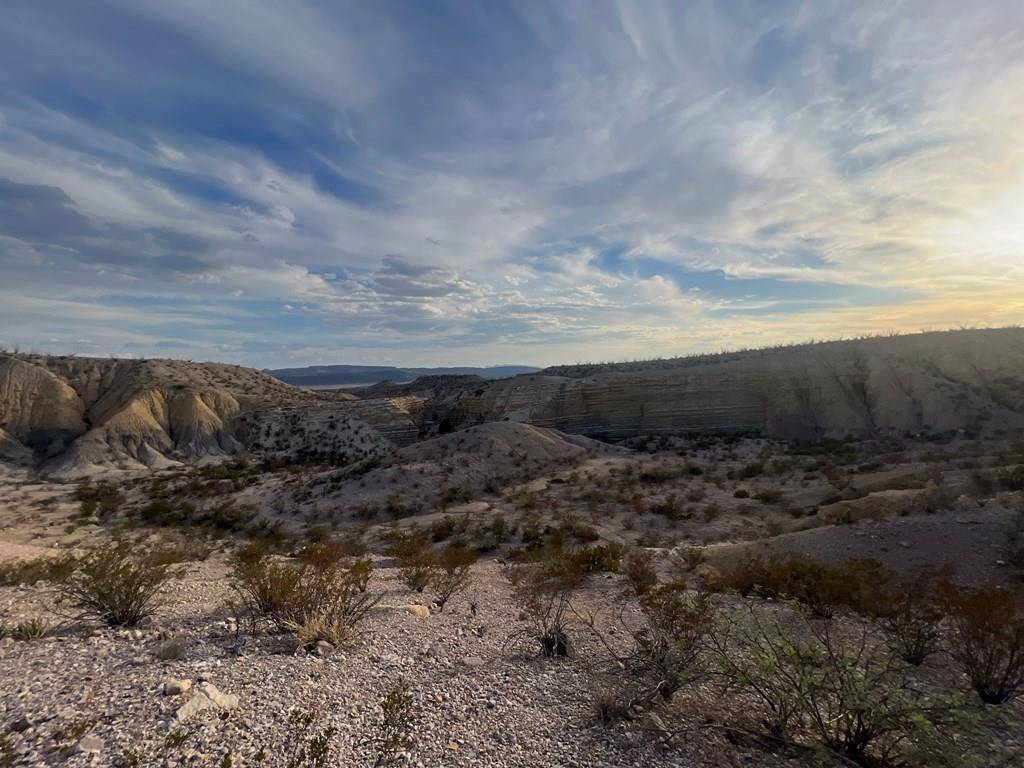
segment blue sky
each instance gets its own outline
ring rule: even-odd
[[[1019,2],[766,2],[539,2],[313,2],[256,0],[93,2],[8,0],[0,27],[0,344],[44,351],[227,360],[268,367],[327,362],[423,364],[548,363],[652,356],[882,331],[1024,322],[1024,5]]]

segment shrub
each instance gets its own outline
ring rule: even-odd
[[[1001,485],[1008,490],[1013,491],[1020,491],[1024,490],[1024,465],[1019,465],[1011,469],[1007,469],[1000,473],[998,478]]]
[[[289,730],[287,742],[282,751],[287,752],[288,756],[286,764],[287,768],[323,768],[334,764],[332,740],[337,731],[333,726],[316,727],[319,716],[318,712],[294,708],[288,713],[288,724]]]
[[[417,555],[427,548],[429,543],[426,535],[422,530],[414,529],[393,531],[387,535],[387,553],[392,557],[396,558],[399,562]]]
[[[73,607],[111,626],[134,626],[154,612],[158,595],[165,584],[175,573],[171,565],[151,561],[144,555],[140,558],[133,553],[133,545],[125,541],[117,541],[92,551],[77,562],[71,574],[59,584],[59,592]]]
[[[580,571],[585,574],[599,572],[619,573],[624,548],[621,544],[610,542],[604,544],[585,547],[569,552],[565,555],[574,559]]]
[[[887,589],[882,587],[874,596],[868,596],[863,607],[879,621],[887,634],[892,648],[905,662],[917,666],[940,649],[941,627],[944,613],[938,599],[938,586],[949,575],[946,570],[925,569],[908,579],[900,580]]]
[[[577,561],[560,550],[549,548],[537,562],[511,566],[506,573],[513,587],[513,598],[520,607],[530,627],[522,632],[513,633],[509,640],[525,637],[539,646],[540,654],[545,657],[567,656],[570,651],[570,642],[567,630],[567,620],[572,596],[581,583],[583,576]]]
[[[1024,608],[1020,596],[994,586],[966,588],[945,584],[942,597],[950,622],[949,653],[968,677],[972,686],[983,702],[990,704],[1002,704],[1024,694]]]
[[[754,496],[755,499],[766,504],[773,504],[778,503],[783,500],[783,495],[782,491],[776,488],[769,488],[758,491]]]
[[[405,557],[400,562],[399,578],[411,591],[422,592],[429,585],[434,575],[434,570],[436,566],[436,558],[430,550],[423,550],[415,554]]]
[[[377,750],[378,755],[374,764],[375,768],[393,761],[400,751],[408,749],[414,743],[415,721],[415,710],[413,698],[407,683],[401,681],[387,694],[381,703],[382,715],[377,734],[372,740]]]
[[[749,623],[736,623],[727,631],[713,633],[711,639],[713,667],[731,692],[741,695],[740,706],[750,705],[769,734],[782,739],[813,742],[859,765],[882,765],[899,764],[896,758],[924,734],[933,735],[955,705],[950,701],[925,698],[908,673],[908,667],[886,649],[875,646],[866,633],[841,637],[832,622],[808,622],[786,627],[764,620],[751,610]]]
[[[19,622],[9,629],[0,624],[0,638],[9,637],[17,641],[33,641],[42,639],[48,635],[52,629],[49,623],[43,619],[37,617],[25,620]]]
[[[431,587],[436,596],[435,601],[442,613],[445,605],[455,595],[463,591],[469,586],[471,579],[471,568],[478,558],[474,551],[459,547],[449,547],[444,550],[433,560],[433,571],[430,581]]]
[[[321,640],[340,645],[351,639],[358,625],[380,599],[365,591],[365,565],[344,567],[336,562],[315,564],[303,563],[293,564],[272,562],[267,554],[251,559],[235,559],[233,588],[253,617],[265,617],[280,630],[292,632],[301,646],[308,647]]]
[[[653,563],[653,558],[649,552],[641,549],[635,549],[626,556],[624,564],[624,572],[634,594],[639,598],[647,594],[657,583],[657,575]]]
[[[40,581],[58,582],[66,578],[74,569],[76,565],[75,559],[69,556],[42,558],[35,560],[0,564],[0,585],[6,586],[25,585],[33,585]]]
[[[708,593],[688,594],[678,585],[660,585],[650,590],[641,600],[644,622],[644,627],[634,634],[635,650],[627,664],[635,688],[626,709],[636,706],[648,706],[658,699],[669,701],[684,683],[699,673],[697,662],[707,636],[714,622],[715,610]]]
[[[766,597],[793,599],[808,607],[814,615],[826,618],[831,617],[836,607],[845,606],[858,610],[865,610],[868,605],[874,604],[874,594],[888,582],[892,575],[875,560],[854,561],[838,567],[825,565],[796,554],[779,555],[753,555],[724,574],[721,586],[738,591],[742,596],[755,595]]]

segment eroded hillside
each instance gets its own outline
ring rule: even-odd
[[[504,420],[523,421],[572,433],[615,439],[641,434],[753,434],[782,439],[814,440],[961,432],[974,435],[1024,434],[1024,328],[948,332],[814,344],[703,357],[598,366],[568,366],[476,386],[450,386],[437,390],[428,412],[449,426]]]
[[[137,360],[36,356],[0,357],[0,429],[5,430],[0,445],[5,459],[36,464],[48,473],[67,476],[87,475],[99,470],[159,468],[173,461],[238,454],[251,449],[268,454],[316,452],[344,458],[384,449],[392,443],[405,444],[417,431],[406,412],[386,401],[358,401],[342,393],[314,393],[281,383],[267,374],[240,366],[167,360]]]

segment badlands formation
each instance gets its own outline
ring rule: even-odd
[[[0,354],[0,766],[182,766],[296,768],[355,766],[801,767],[1024,766],[1024,329],[920,334],[631,363],[562,366],[502,379],[442,374],[348,390],[302,389],[243,366],[185,362]],[[148,595],[138,616],[108,607],[124,595]]]
[[[826,343],[631,364],[565,366],[489,382],[475,376],[431,376],[402,385],[382,384],[356,391],[312,391],[286,385],[267,374],[237,366],[167,360],[130,360],[24,355],[0,357],[0,457],[37,465],[55,476],[82,476],[107,468],[138,469],[211,455],[262,454],[329,455],[340,461],[357,461],[418,439],[478,424],[511,420],[600,439],[619,440],[640,435],[746,435],[805,441],[958,433],[972,435],[1017,435],[1024,429],[1024,328],[935,333]]]

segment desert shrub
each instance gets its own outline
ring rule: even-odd
[[[948,615],[950,627],[948,642],[948,652],[967,676],[981,700],[989,704],[1002,704],[1024,694],[1024,603],[1019,595],[994,586],[969,588],[946,584],[942,591],[942,601]]]
[[[584,574],[600,572],[616,573],[620,571],[622,557],[625,549],[622,545],[615,542],[609,542],[604,544],[582,547],[566,553],[566,556],[575,560],[577,568]]]
[[[288,714],[288,737],[281,751],[287,756],[285,765],[289,768],[325,768],[329,765],[334,765],[332,741],[337,731],[333,726],[318,727],[319,715],[316,711],[294,708]]]
[[[366,546],[360,537],[350,537],[346,538],[326,538],[322,540],[311,542],[298,551],[297,559],[302,563],[322,568],[329,568],[346,559],[363,555],[366,551]]]
[[[414,743],[415,723],[415,708],[412,694],[407,683],[400,680],[398,684],[390,690],[381,703],[382,717],[375,736],[371,739],[377,751],[377,757],[374,764],[375,768],[396,760],[400,752],[411,747]]]
[[[254,618],[261,617],[268,619],[277,629],[293,633],[301,646],[308,647],[321,640],[336,644],[352,639],[358,625],[378,601],[378,597],[365,591],[365,570],[354,565],[345,567],[338,563],[322,564],[274,562],[267,553],[247,560],[235,559],[232,588]]]
[[[389,532],[386,537],[387,547],[387,554],[400,562],[420,554],[429,546],[429,541],[425,532],[415,528],[404,530],[397,530]]]
[[[33,585],[41,581],[59,582],[67,577],[74,569],[77,561],[69,555],[59,557],[50,557],[27,561],[17,561],[0,564],[0,585],[4,586],[27,585]]]
[[[759,501],[766,504],[772,504],[779,503],[783,498],[783,494],[781,490],[776,488],[766,488],[755,493],[754,498]]]
[[[449,547],[444,550],[434,559],[430,585],[439,609],[442,613],[445,606],[453,596],[465,590],[471,582],[471,568],[478,558],[474,550],[458,547]]]
[[[679,497],[673,494],[669,494],[663,499],[653,502],[650,506],[650,511],[654,514],[660,515],[672,520],[677,519],[683,515],[683,506]]]
[[[657,583],[657,575],[653,563],[653,558],[648,551],[640,549],[634,549],[625,557],[623,570],[634,594],[638,597],[642,597],[652,590]]]
[[[52,627],[46,620],[38,617],[30,618],[19,622],[12,627],[6,627],[0,624],[0,639],[9,637],[17,641],[33,641],[42,639],[51,633]]]
[[[907,663],[918,666],[940,649],[941,624],[945,614],[939,600],[939,587],[948,577],[947,569],[924,569],[910,577],[879,588],[876,592],[866,592],[861,607],[878,620],[888,636],[892,650]]]
[[[722,586],[739,592],[743,596],[753,595],[764,597],[793,599],[809,608],[814,615],[829,618],[837,607],[844,606],[857,610],[864,610],[870,605],[876,605],[874,596],[892,577],[877,561],[869,560],[854,561],[837,567],[825,565],[796,554],[779,555],[752,555],[723,575]]]
[[[704,646],[704,642],[714,623],[715,609],[708,593],[687,594],[679,585],[658,585],[640,599],[645,625],[634,634],[635,650],[626,664],[631,674],[634,690],[626,708],[637,706],[648,706],[659,699],[669,701],[685,682],[700,674],[698,660]]]
[[[146,552],[137,552],[138,547],[126,541],[115,541],[92,551],[76,562],[74,570],[59,584],[59,593],[70,605],[111,626],[133,626],[154,613],[158,595],[163,587],[176,573],[170,564],[149,561]]]
[[[927,697],[908,673],[909,667],[887,650],[874,645],[866,633],[842,636],[832,622],[806,622],[787,627],[751,612],[749,621],[733,623],[730,628],[712,633],[709,644],[712,669],[725,684],[726,692],[738,697],[734,704],[754,713],[761,726],[774,737],[819,745],[858,765],[892,765],[923,733],[931,736],[955,708],[956,701]]]
[[[571,598],[580,585],[584,576],[576,560],[561,550],[547,549],[538,561],[510,566],[506,573],[512,585],[513,598],[530,626],[525,630],[513,633],[509,640],[526,639],[539,647],[540,654],[545,657],[567,656],[570,651],[570,641],[567,629]]]
[[[1020,491],[1024,490],[1024,464],[1012,468],[1004,470],[998,476],[999,483],[1008,490],[1013,491]]]
[[[109,481],[99,481],[95,483],[85,482],[79,485],[74,494],[75,498],[81,502],[82,513],[91,514],[98,512],[100,516],[105,518],[117,512],[125,500],[124,493]]]
[[[452,516],[448,515],[435,521],[429,528],[430,540],[436,543],[449,539],[456,530],[456,519]]]
[[[434,553],[429,550],[425,549],[415,554],[409,555],[400,559],[399,579],[411,590],[417,592],[423,592],[432,580],[437,562]]]
[[[373,570],[373,565],[372,560],[368,557],[361,557],[354,561],[349,567],[349,574],[360,592],[366,592]]]

